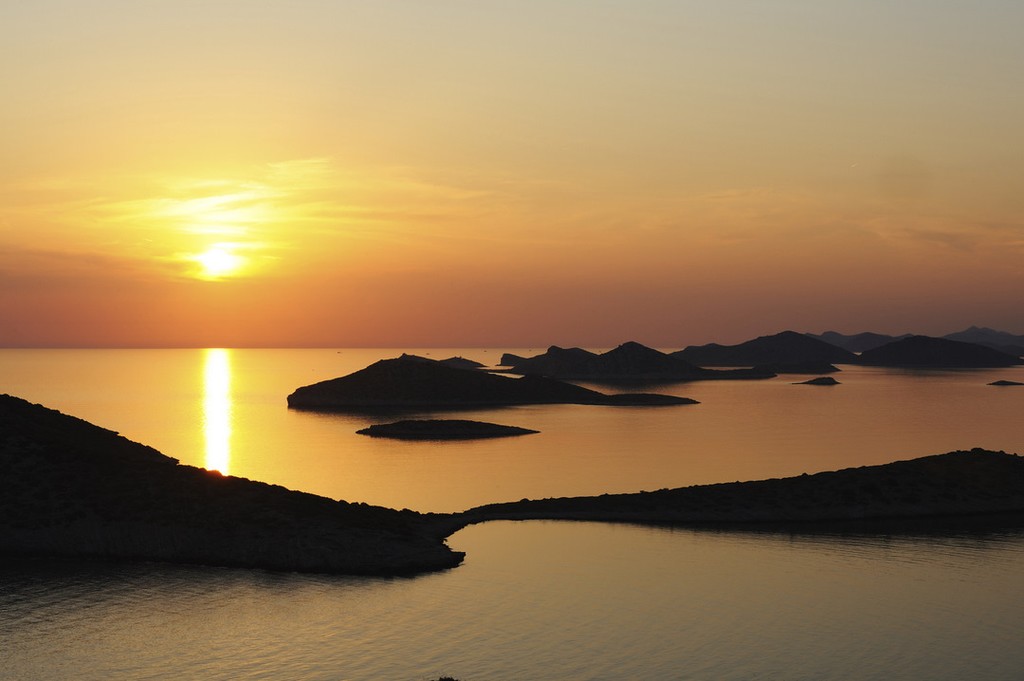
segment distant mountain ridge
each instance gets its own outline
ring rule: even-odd
[[[1005,332],[983,327],[972,326],[962,331],[948,334],[942,338],[957,341],[975,343],[1019,357],[1024,355],[1024,335],[1016,335]]]
[[[972,326],[964,330],[939,337],[944,339],[972,343],[988,347],[1017,357],[1024,356],[1024,335],[1017,335],[984,327]],[[810,337],[827,342],[855,353],[861,353],[895,341],[902,340],[918,334],[901,334],[896,336],[869,332],[864,332],[853,334],[843,334],[833,331],[827,331],[820,334],[804,334]]]
[[[902,334],[898,336],[868,332],[846,335],[833,331],[827,331],[821,334],[805,334],[810,337],[826,342],[854,353],[861,353],[897,340],[909,337],[913,334]]]
[[[791,364],[796,365],[811,362],[840,363],[851,364],[857,359],[854,353],[831,343],[794,331],[784,331],[777,334],[759,337],[736,345],[728,346],[712,343],[700,346],[691,346],[670,355],[700,366],[746,366]]]

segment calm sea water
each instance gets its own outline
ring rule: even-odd
[[[1024,579],[1024,534],[1019,528],[847,536],[701,532],[581,523],[489,523],[456,533],[448,543],[468,553],[466,563],[453,571],[411,579],[359,579],[154,565],[67,564],[7,559],[0,568],[0,679],[428,679],[450,674],[466,681],[516,679],[1018,679],[1024,677]],[[602,493],[790,475],[888,461],[976,446],[1024,452],[1024,389],[986,386],[998,377],[1024,381],[1024,370],[917,372],[848,368],[833,388],[792,385],[800,376],[752,382],[708,382],[662,386],[657,390],[697,398],[702,404],[662,409],[556,406],[477,411],[460,416],[539,429],[540,435],[469,443],[399,443],[355,435],[372,418],[288,411],[284,397],[298,386],[350,372],[400,350],[0,350],[0,389],[110,428],[186,462],[337,498],[429,511],[459,510],[481,503],[529,497]],[[440,358],[458,354],[493,365],[504,350],[526,354],[529,349],[406,349]]]

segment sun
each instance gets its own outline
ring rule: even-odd
[[[192,258],[200,267],[200,277],[206,279],[219,279],[239,274],[247,259],[231,251],[231,247],[221,244],[217,244]]]

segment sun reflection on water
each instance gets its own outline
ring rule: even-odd
[[[216,470],[225,475],[229,474],[231,431],[231,401],[230,388],[231,378],[230,351],[225,349],[206,349],[205,353],[203,390],[204,394],[203,406],[205,445],[205,467],[210,470]]]

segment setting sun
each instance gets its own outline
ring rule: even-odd
[[[232,252],[230,246],[218,244],[213,246],[203,253],[194,256],[193,260],[199,264],[200,268],[199,277],[206,279],[218,279],[238,274],[246,262],[245,258]]]

